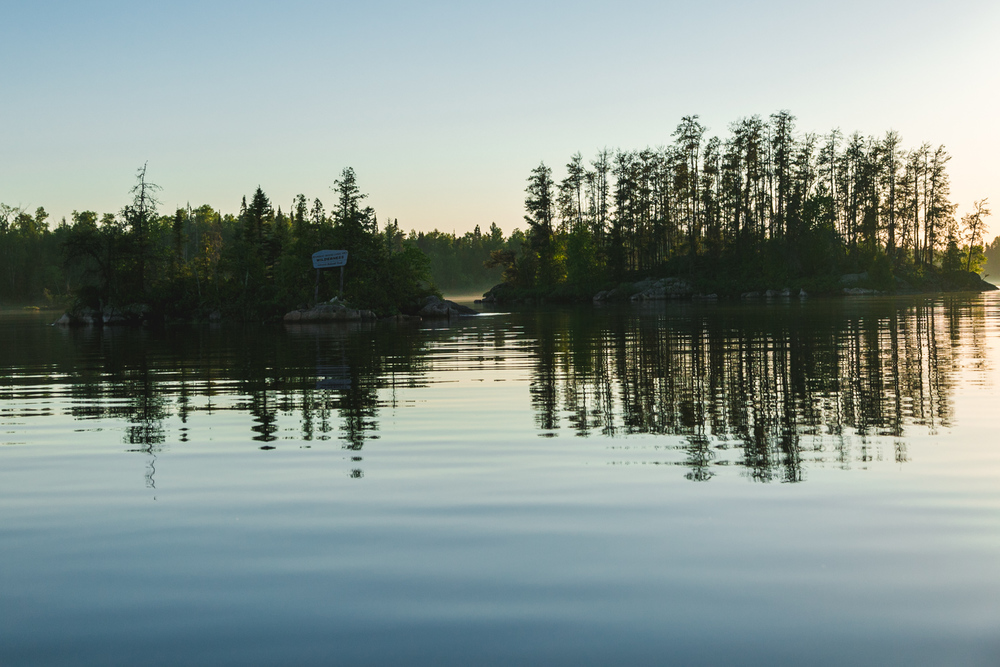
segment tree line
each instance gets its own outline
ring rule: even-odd
[[[262,320],[312,302],[317,285],[310,255],[320,249],[348,249],[349,255],[343,294],[348,302],[386,314],[396,312],[440,287],[451,290],[485,289],[500,280],[500,271],[483,266],[490,253],[511,243],[494,223],[485,235],[478,228],[462,236],[437,232],[404,234],[395,219],[380,226],[375,211],[365,204],[353,170],[346,167],[333,185],[336,201],[330,212],[320,199],[296,195],[286,213],[259,188],[243,199],[238,214],[224,214],[209,205],[179,208],[172,214],[160,213],[159,187],[148,179],[146,167],[139,168],[129,202],[120,212],[100,215],[92,211],[73,211],[71,218],[51,227],[44,207],[31,211],[0,204],[0,301],[12,303],[40,302],[73,296],[77,307],[103,308],[142,303],[163,317],[189,319],[216,311],[237,319]],[[323,299],[337,295],[339,287],[338,272],[321,272],[318,292]],[[524,238],[518,233],[512,236],[515,246]]]
[[[320,199],[296,195],[286,213],[258,187],[234,216],[205,205],[160,214],[159,188],[148,180],[145,165],[138,171],[130,202],[117,213],[77,212],[53,227],[44,208],[31,211],[0,204],[0,301],[27,302],[70,293],[90,308],[145,302],[169,317],[218,311],[247,319],[267,318],[311,301],[314,290],[310,255],[321,248],[349,250],[345,289],[347,300],[387,314],[438,288],[454,292],[483,290],[502,280],[515,287],[555,296],[588,296],[598,287],[654,274],[690,276],[708,291],[728,292],[785,286],[833,287],[832,277],[844,272],[869,271],[874,286],[891,289],[898,277],[913,282],[1000,265],[1000,241],[984,244],[989,207],[984,198],[959,220],[951,200],[947,150],[927,143],[907,148],[894,130],[875,138],[833,130],[824,135],[798,132],[792,113],[782,110],[767,117],[754,116],[731,123],[727,137],[710,136],[696,115],[682,117],[668,145],[638,150],[600,150],[591,160],[572,154],[559,181],[544,161],[529,172],[525,198],[525,228],[505,236],[496,224],[461,235],[439,232],[402,232],[396,219],[381,225],[348,167],[333,184],[337,202],[328,213]],[[319,291],[326,297],[336,293],[336,275],[323,273]]]
[[[950,158],[944,147],[926,143],[907,149],[895,130],[875,138],[833,130],[826,134],[798,133],[792,113],[782,110],[765,119],[756,115],[730,124],[728,137],[709,136],[696,115],[683,117],[673,133],[670,145],[638,150],[602,150],[587,162],[579,152],[571,156],[559,181],[544,161],[528,175],[525,202],[526,241],[518,251],[493,252],[492,262],[504,268],[506,281],[523,288],[583,285],[659,272],[712,275],[725,284],[772,286],[787,280],[820,277],[851,270],[872,270],[885,282],[895,274],[919,277],[940,268],[947,271],[978,271],[983,260],[985,219],[990,213],[985,199],[975,203],[973,212],[956,221],[946,166]]]

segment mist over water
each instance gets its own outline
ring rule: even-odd
[[[0,661],[12,664],[106,664],[110,662],[329,663],[503,664],[518,661],[570,664],[698,662],[872,664],[890,662],[992,664],[999,658],[1000,458],[995,436],[1000,298],[977,295],[596,308],[535,308],[412,326],[179,327],[162,330],[45,327],[41,316],[5,316],[0,322],[0,574]]]

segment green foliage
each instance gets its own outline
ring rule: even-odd
[[[942,261],[953,267],[956,249],[946,250],[947,235],[957,227],[946,166],[950,158],[942,146],[904,149],[899,134],[890,131],[883,137],[843,136],[837,129],[824,136],[796,133],[794,116],[784,109],[765,119],[755,115],[732,123],[728,138],[708,137],[696,116],[685,116],[674,133],[675,143],[664,147],[600,152],[587,169],[579,153],[569,159],[555,199],[559,225],[552,223],[552,173],[543,163],[529,172],[525,203],[528,242],[514,253],[495,253],[493,263],[505,267],[505,278],[522,291],[532,287],[562,295],[574,292],[572,287],[660,275],[685,276],[703,291],[733,293],[808,284],[833,291],[841,273],[869,271],[871,286],[893,291],[898,273],[932,273]],[[985,200],[975,202],[975,211],[962,219],[964,270],[973,269],[988,207]]]
[[[525,210],[524,220],[528,225],[528,243],[525,250],[535,268],[533,272],[535,284],[541,287],[553,287],[560,281],[561,273],[554,235],[555,199],[554,184],[550,169],[543,162],[531,172],[526,189]],[[522,271],[522,276],[528,275]]]
[[[925,144],[907,151],[894,131],[882,136],[797,134],[792,113],[781,110],[766,119],[755,115],[732,123],[728,137],[708,137],[697,116],[684,116],[669,146],[628,151],[601,150],[589,164],[576,152],[566,165],[566,176],[557,182],[544,162],[530,170],[525,189],[525,232],[515,229],[507,239],[494,223],[488,233],[401,232],[395,220],[381,229],[350,167],[333,183],[337,201],[328,215],[321,201],[296,194],[286,216],[258,186],[236,216],[222,215],[208,206],[157,216],[156,185],[147,181],[145,167],[139,170],[131,201],[117,216],[75,212],[73,224],[49,230],[44,208],[34,214],[0,206],[0,299],[76,291],[93,304],[147,302],[168,313],[224,311],[251,320],[267,319],[314,299],[315,276],[308,258],[319,249],[347,249],[344,295],[355,304],[390,313],[438,287],[453,293],[485,290],[502,280],[523,293],[573,298],[610,284],[653,276],[682,276],[706,292],[726,293],[808,285],[834,290],[840,273],[868,271],[872,286],[894,290],[897,276],[918,286],[938,279],[937,266],[946,274],[1000,266],[1000,239],[983,246],[987,201],[982,199],[958,224],[950,198],[946,150]],[[326,271],[320,276],[319,293],[325,300],[339,290],[339,272]],[[61,249],[65,264],[54,261]]]
[[[961,270],[962,266],[962,255],[955,238],[949,238],[946,249],[942,259],[941,267],[944,272],[949,273],[955,273]]]
[[[513,274],[503,277],[503,272],[516,252],[512,250],[499,227],[494,223],[487,234],[483,234],[479,226],[472,231],[460,236],[435,230],[428,233],[412,231],[406,239],[400,239],[400,245],[410,245],[422,251],[429,259],[429,268],[432,282],[443,291],[453,293],[481,292],[504,280],[508,280]],[[490,262],[495,253],[500,253],[505,259],[499,262]]]
[[[310,209],[303,194],[294,198],[290,217],[274,206],[259,186],[247,201],[245,197],[238,216],[222,215],[209,205],[176,210],[173,215],[155,216],[155,185],[145,181],[145,169],[140,170],[132,203],[118,216],[107,214],[98,222],[95,212],[73,213],[73,223],[51,232],[33,222],[46,219],[44,213],[20,224],[33,235],[58,237],[53,245],[63,261],[38,262],[41,267],[64,266],[55,276],[77,295],[80,305],[97,308],[143,303],[151,308],[151,317],[169,320],[199,318],[218,310],[237,320],[258,321],[274,319],[291,309],[311,303],[316,290],[316,273],[311,264],[311,254],[320,249],[346,249],[350,255],[345,269],[344,296],[352,305],[385,314],[397,313],[433,291],[429,260],[417,247],[404,243],[401,235],[394,231],[391,242],[379,231],[373,209],[365,207],[353,170],[347,168],[336,182],[338,205],[330,218],[317,198]],[[326,300],[339,292],[339,271],[322,271],[318,296]],[[0,252],[10,249],[11,224],[0,226]],[[49,283],[39,282],[39,294],[53,293]],[[18,284],[11,284],[10,291],[18,294]]]
[[[581,224],[576,224],[568,235],[565,245],[566,281],[571,284],[587,288],[601,284],[604,278],[602,267],[599,264],[595,242],[589,229]]]
[[[871,262],[869,270],[869,278],[871,285],[874,289],[885,291],[890,291],[894,289],[894,276],[891,262],[886,254],[880,251],[877,251]]]

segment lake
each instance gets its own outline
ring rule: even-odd
[[[419,325],[182,326],[160,330],[51,327],[52,314],[6,314],[0,327],[0,665],[290,665],[925,664],[998,665],[1000,651],[1000,296],[987,294],[522,309]]]

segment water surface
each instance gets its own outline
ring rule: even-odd
[[[1000,452],[996,431],[1000,298],[975,296],[523,310],[417,326],[178,327],[164,330],[47,328],[45,316],[4,316],[0,322],[0,661],[6,664],[801,664],[997,664],[1000,660]]]

